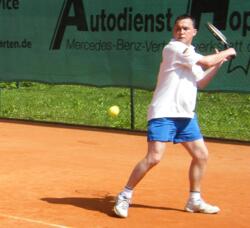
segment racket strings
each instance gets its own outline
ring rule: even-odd
[[[210,30],[217,40],[218,40],[222,43],[223,43],[228,49],[229,45],[226,38],[224,34],[219,31],[214,25],[208,22],[207,25],[208,29]]]
[[[244,63],[236,63],[233,61],[235,57],[233,55],[229,62],[228,66],[227,73],[231,73],[234,71],[239,70],[244,73],[245,76],[248,76],[250,71],[250,55],[245,53],[246,52],[242,52],[240,53],[242,57],[241,58],[245,60],[246,60],[246,64],[244,60]],[[214,25],[209,22],[207,23],[207,27],[217,40],[225,46],[225,48],[229,48],[230,46],[225,35],[217,29]]]

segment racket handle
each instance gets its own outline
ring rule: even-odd
[[[224,47],[225,49],[229,49],[230,47],[231,46],[227,43],[224,43]],[[231,55],[229,58],[229,60],[231,60],[235,58],[237,56],[235,55]]]

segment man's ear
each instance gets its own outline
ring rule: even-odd
[[[194,35],[195,37],[197,33],[197,29],[194,29],[193,37]]]
[[[194,29],[194,31],[193,35],[196,36],[197,32],[197,29]]]

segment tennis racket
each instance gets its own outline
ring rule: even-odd
[[[222,44],[223,44],[225,49],[228,49],[230,46],[227,40],[227,39],[224,34],[212,24],[209,22],[207,22],[207,27],[208,29],[217,40]]]

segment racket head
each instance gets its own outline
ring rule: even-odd
[[[211,23],[209,22],[207,22],[207,27],[209,30],[217,40],[221,42],[225,47],[225,48],[229,48],[230,46],[227,41],[227,39],[224,34]]]

